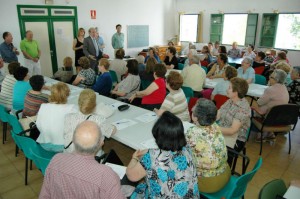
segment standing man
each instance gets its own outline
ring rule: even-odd
[[[84,39],[83,46],[83,53],[84,53],[86,57],[88,57],[90,61],[90,65],[93,70],[98,74],[98,60],[102,58],[102,52],[99,47],[99,44],[96,32],[96,29],[92,27],[92,28],[89,29],[89,37],[87,37]]]
[[[96,26],[95,30],[96,28],[96,36],[98,40],[98,44],[100,49],[103,55],[104,51],[105,45],[103,37],[102,36],[101,37],[98,29]]]
[[[19,52],[16,47],[15,48],[12,42],[13,40],[12,34],[9,32],[4,32],[3,35],[4,42],[0,45],[0,53],[4,63],[4,67],[0,69],[1,75],[3,72],[3,75],[8,74],[8,64],[12,62],[18,62],[17,54],[18,56],[19,54]]]
[[[125,48],[124,47],[124,33],[121,33],[122,27],[119,23],[117,26],[116,24],[116,28],[117,32],[112,36],[112,46],[114,49],[114,55],[116,55],[117,50]]]
[[[25,59],[24,60],[25,67],[27,67],[29,71],[29,75],[31,76],[36,75],[41,75],[41,68],[39,58],[40,60],[41,52],[38,43],[36,40],[33,40],[33,32],[29,30],[27,32],[26,30],[26,35],[24,39],[25,40],[22,40],[20,44],[20,48],[23,54]]]

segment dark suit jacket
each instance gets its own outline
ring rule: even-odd
[[[94,56],[98,61],[101,57],[102,59],[102,52],[99,47],[98,41],[96,40],[98,45],[99,51],[99,55],[100,56],[96,57],[96,50],[92,39],[89,35],[89,37],[84,38],[83,47],[83,52],[87,58],[88,56],[89,58],[89,54],[90,55]],[[96,68],[98,64],[97,61],[93,60],[90,59],[90,64],[93,69],[95,69],[95,66]]]

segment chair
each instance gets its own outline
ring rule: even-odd
[[[178,63],[178,68],[179,70],[183,70],[184,66],[184,64],[180,63]]]
[[[7,116],[8,120],[9,125],[10,123],[11,129],[11,133],[12,137],[15,142],[16,146],[15,155],[16,158],[18,153],[19,147],[21,150],[20,146],[21,147],[16,138],[16,135],[21,133],[23,130],[23,129],[16,116],[8,114]]]
[[[229,98],[226,96],[218,94],[217,93],[214,97],[214,102],[215,100],[217,109],[221,109],[220,108]]]
[[[259,199],[269,199],[273,198],[275,199],[277,195],[283,196],[287,190],[287,188],[283,180],[281,179],[277,179],[273,180],[264,185],[262,189],[260,191],[259,195]]]
[[[38,169],[41,170],[42,174],[45,175],[46,169],[52,158],[55,154],[56,153],[52,153],[45,150],[38,145],[37,145],[38,147],[34,150],[33,151],[31,147],[31,151],[33,159],[33,160]]]
[[[191,97],[188,104],[188,110],[190,115],[190,119],[192,115],[192,109],[195,105],[197,102],[199,98],[193,97]]]
[[[227,149],[228,159],[231,158],[232,160],[231,164],[228,165],[230,166],[232,175],[235,175],[240,176],[244,174],[247,170],[248,166],[250,162],[250,160],[248,156],[247,157],[243,150],[243,153],[238,152],[235,150],[227,146]],[[241,174],[236,171],[236,167],[237,161],[239,157],[242,159],[242,172]]]
[[[254,67],[255,74],[257,74],[262,75],[265,69],[265,66],[260,66],[255,68]]]
[[[249,172],[243,175],[238,177],[236,176],[231,176],[230,180],[229,181],[223,189],[215,193],[199,193],[209,199],[219,199],[223,198],[230,199],[237,199],[242,198],[246,190],[248,184],[252,179],[262,164],[262,158],[260,157],[256,163],[252,171]]]
[[[181,87],[186,97],[188,104],[190,99],[192,97],[194,97],[194,91],[189,87],[183,86]]]
[[[207,67],[201,66],[201,68],[205,71],[206,75],[208,72]]]
[[[267,83],[266,78],[264,76],[257,74],[255,74],[255,84],[266,85]]]
[[[298,119],[299,110],[299,106],[298,106],[294,104],[284,104],[286,105],[282,105],[274,106],[269,112],[265,118],[257,117],[253,117],[252,120],[253,125],[254,125],[258,128],[260,133],[267,132],[288,132],[289,136],[289,152],[288,152],[290,155],[291,147],[291,138],[290,131],[292,131],[295,129]],[[262,154],[262,149],[263,139],[262,141],[263,136],[261,136],[260,155]]]
[[[109,70],[112,80],[113,84],[114,87],[118,82],[118,78],[116,72],[112,70]]]
[[[153,82],[146,80],[141,80],[141,89],[139,90],[144,90]]]
[[[2,140],[3,144],[5,143],[6,139],[7,128],[8,116],[7,118],[8,113],[5,108],[4,106],[0,105],[0,120],[2,121],[3,125],[3,136]]]
[[[235,67],[236,69],[236,63],[228,63],[229,65]]]

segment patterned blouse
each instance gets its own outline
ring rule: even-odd
[[[192,160],[192,155],[190,147],[183,147],[182,151],[173,152],[171,151],[166,151],[158,149],[150,149],[142,158],[140,163],[146,171],[145,183],[142,183],[137,186],[135,191],[130,198],[195,198],[199,198],[199,194],[196,171],[195,167]]]
[[[191,146],[193,154],[194,162],[196,164],[198,177],[212,177],[217,176],[221,174],[226,170],[227,166],[227,150],[224,138],[220,129],[218,125],[215,123],[210,126],[195,126],[188,129],[186,136],[188,144]]]
[[[290,100],[289,98],[289,103],[297,104],[300,105],[300,79],[299,79],[292,81],[287,87],[287,89],[289,94]]]
[[[90,68],[86,69],[82,69],[78,74],[79,77],[82,77],[86,80],[81,80],[79,85],[78,86],[82,88],[89,88],[95,83],[96,75],[94,70]]]

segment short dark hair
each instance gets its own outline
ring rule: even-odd
[[[220,58],[224,63],[225,65],[228,61],[228,58],[226,54],[225,53],[221,53],[218,55]]]
[[[120,50],[117,50],[116,54],[116,58],[119,59],[123,59],[125,55],[125,51],[122,49],[118,49]]]
[[[212,45],[214,43],[211,42],[209,42],[207,43]]]
[[[34,91],[41,91],[41,90],[44,85],[44,77],[41,75],[36,75],[32,76],[29,80],[29,82],[31,86]]]
[[[173,56],[177,55],[176,54],[176,48],[174,47],[168,47],[169,52],[172,53]]]
[[[13,75],[15,71],[19,66],[20,68],[20,63],[15,61],[14,61],[10,63],[9,64],[8,66],[9,74]]]
[[[183,125],[181,120],[173,114],[168,111],[165,111],[158,120],[157,120],[152,129],[152,133],[159,148],[160,149],[168,151],[173,151],[173,152],[182,150],[182,148],[187,145],[186,138],[185,138]]]
[[[219,41],[215,41],[215,45],[220,45],[220,42]]]
[[[199,98],[199,99],[193,109],[193,116],[197,118],[198,122],[201,126],[208,126],[212,125],[215,121],[217,116],[217,108],[215,104],[210,100],[203,98]]]
[[[181,74],[176,71],[171,71],[167,77],[166,82],[167,80],[167,82],[171,88],[171,89],[175,90],[179,90],[181,87],[183,83],[183,79],[181,75]]]
[[[80,57],[78,61],[78,63],[83,69],[87,69],[90,68],[90,61],[87,57],[83,56],[84,57]]]
[[[128,73],[132,74],[133,75],[138,75],[139,73],[138,68],[138,64],[137,60],[133,59],[132,60],[128,60],[127,65],[126,65],[128,69]]]
[[[254,45],[250,44],[247,45],[250,46],[253,52],[254,48]]]
[[[225,77],[229,80],[235,77],[237,77],[237,69],[231,66],[227,66],[225,70]]]
[[[246,80],[238,77],[235,77],[230,80],[230,81],[232,85],[232,90],[233,92],[237,92],[240,99],[244,98],[248,91],[249,86]]]
[[[117,24],[116,26],[116,30],[118,27],[122,27],[122,25],[121,24]]]
[[[154,67],[154,72],[158,78],[159,77],[164,78],[167,71],[166,66],[163,64],[155,64]]]
[[[263,52],[261,51],[256,54],[262,59],[260,60],[264,60],[266,56],[267,55]]]
[[[221,53],[227,54],[227,50],[226,47],[221,45],[222,46],[219,46],[220,50],[220,54]]]
[[[280,53],[279,51],[277,55],[280,60],[285,60],[286,58],[286,53],[284,51],[280,51]]]
[[[9,31],[8,33],[7,31],[3,33],[3,38],[5,41],[5,38],[9,35]]]
[[[19,81],[23,81],[26,76],[27,76],[28,72],[28,68],[21,66],[19,67],[17,67],[14,73],[14,75],[15,79]]]

